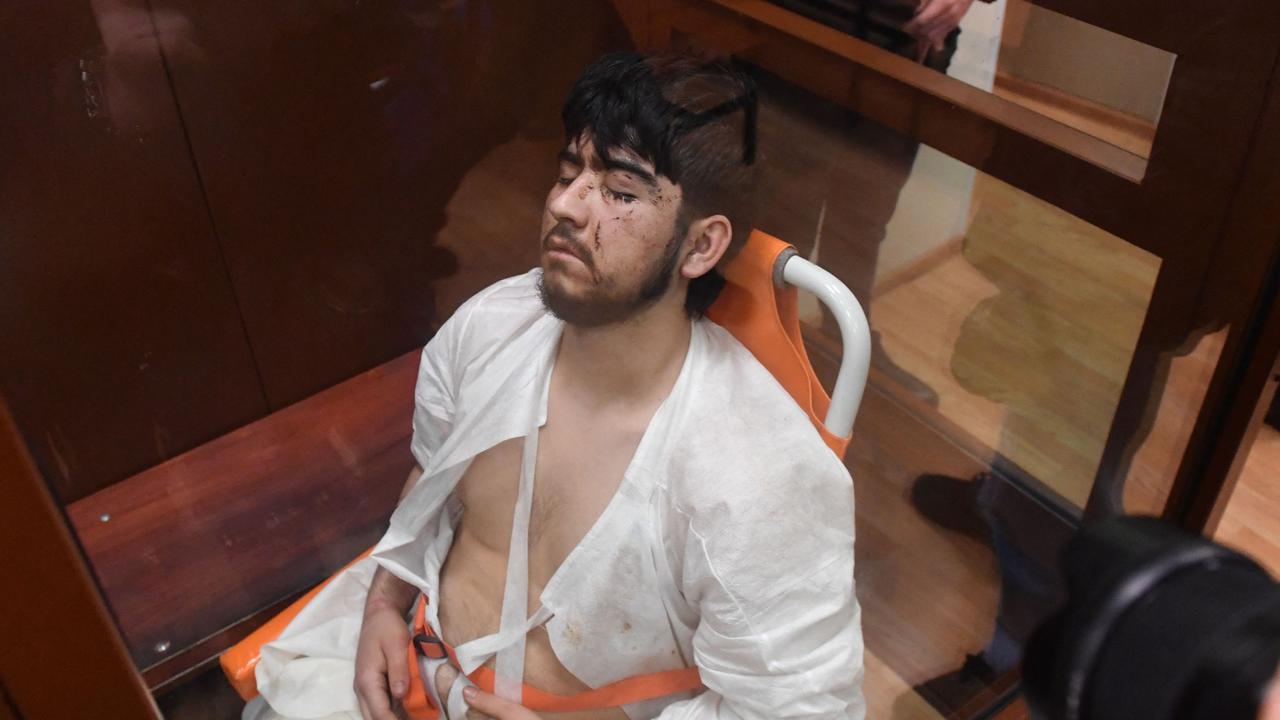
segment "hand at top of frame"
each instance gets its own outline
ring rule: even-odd
[[[972,5],[973,0],[924,0],[913,19],[903,26],[903,31],[917,37],[921,42],[922,48],[926,50],[931,47],[940,51],[944,46],[945,39],[959,24]]]

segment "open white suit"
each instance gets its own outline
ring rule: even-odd
[[[863,719],[861,617],[853,586],[853,494],[849,474],[787,392],[728,331],[705,319],[694,322],[688,354],[671,393],[657,410],[611,502],[579,545],[570,553],[539,597],[554,651],[564,667],[593,688],[633,675],[697,665],[706,691],[625,706],[630,718]],[[301,719],[359,710],[352,686],[353,664],[368,583],[377,564],[434,598],[461,507],[451,493],[475,456],[502,441],[525,436],[545,422],[548,380],[563,323],[545,309],[538,294],[539,269],[499,282],[472,298],[444,325],[424,350],[416,391],[412,452],[425,472],[399,506],[372,557],[339,576],[304,609],[277,640],[263,647],[256,675],[259,689],[276,712]],[[467,673],[493,654],[468,653],[466,643],[458,649]]]

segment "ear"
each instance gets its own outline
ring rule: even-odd
[[[732,236],[732,229],[729,219],[723,215],[713,215],[697,220],[691,224],[686,240],[687,253],[680,267],[680,272],[683,277],[691,280],[705,274],[714,268],[728,249]]]

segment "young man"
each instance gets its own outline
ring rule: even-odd
[[[700,318],[723,282],[713,270],[748,234],[754,155],[755,91],[749,80],[722,65],[684,58],[620,54],[603,57],[581,75],[563,108],[566,142],[542,218],[540,268],[491,286],[465,303],[426,346],[418,380],[412,449],[418,465],[373,557],[338,577],[262,653],[256,677],[264,699],[246,708],[246,717],[396,718],[416,674],[429,679],[426,689],[449,718],[863,718],[861,616],[853,591],[853,504],[849,474],[793,400],[744,347],[716,324]],[[632,678],[657,691],[567,715],[538,715],[518,703],[542,691],[564,696]],[[428,654],[411,662],[407,615],[416,603],[421,643],[453,647],[449,660]],[[460,676],[486,665],[495,671],[495,695],[477,691]],[[664,687],[658,677],[693,679]]]

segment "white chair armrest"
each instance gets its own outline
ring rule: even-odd
[[[830,311],[837,321],[842,336],[843,356],[835,385],[831,395],[831,403],[824,423],[829,431],[839,437],[849,437],[864,391],[870,362],[871,338],[867,318],[860,304],[851,291],[837,278],[817,265],[795,254],[788,253],[778,258],[782,265],[781,277],[787,283],[815,295]]]

